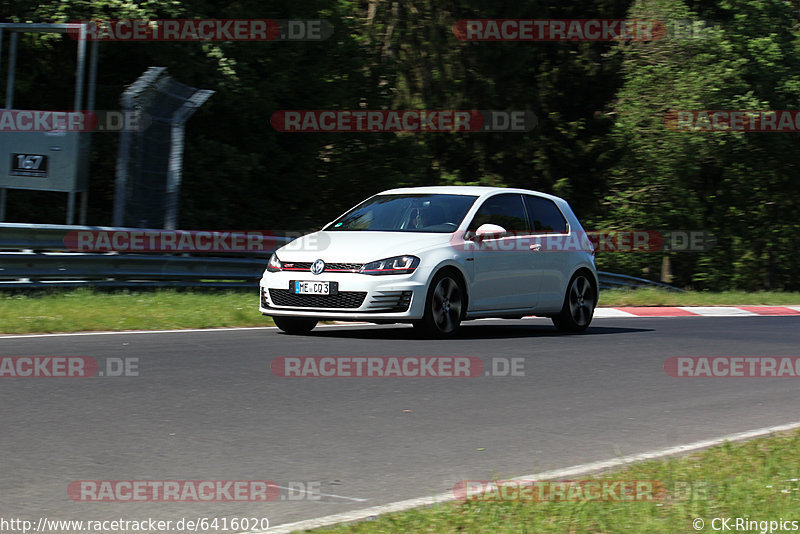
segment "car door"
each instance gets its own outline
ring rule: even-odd
[[[530,228],[521,194],[515,193],[503,193],[487,198],[478,210],[468,228],[468,232],[473,234],[483,224],[496,224],[507,230],[506,235],[495,239],[485,239],[474,243],[473,251],[474,272],[473,285],[471,289],[469,310],[476,311],[522,309],[530,309],[536,306],[539,287],[536,263],[537,259],[530,246]]]
[[[537,264],[540,270],[540,282],[539,307],[543,309],[558,309],[562,306],[569,274],[569,267],[575,254],[578,254],[578,241],[570,233],[570,229],[564,216],[556,204],[550,199],[534,195],[523,195],[527,213],[533,229],[534,238],[532,242],[541,244],[539,250]]]

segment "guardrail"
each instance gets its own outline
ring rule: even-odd
[[[129,236],[146,233],[189,235],[196,238],[199,233],[150,229],[91,226],[20,224],[0,223],[0,288],[76,287],[81,286],[110,287],[195,287],[254,288],[263,271],[269,256],[275,248],[289,242],[292,238],[259,233],[245,234],[234,232],[221,232],[230,240],[238,238],[249,246],[237,249],[202,252],[177,250],[164,252],[76,252],[76,237],[81,233],[113,235],[120,232]],[[258,250],[259,240],[265,245]]]
[[[209,232],[115,227],[70,225],[50,225],[28,224],[0,223],[0,250],[61,251],[75,251],[76,245],[80,245],[78,236],[80,233],[113,235],[117,233],[130,234],[145,234],[149,233],[164,234],[190,234],[195,235]],[[270,234],[266,232],[255,232],[243,233],[239,231],[215,231],[215,233],[239,237],[249,244],[255,239],[269,245],[289,243],[293,238]],[[238,250],[216,251],[212,254],[260,256],[267,258],[274,251],[270,249],[258,250],[252,248],[248,250]]]
[[[656,287],[665,289],[671,291],[683,292],[684,290],[664,283],[651,281],[646,279],[601,271],[597,271],[601,290],[620,289],[629,289],[647,287]]]
[[[117,252],[97,253],[71,252],[67,244],[67,237],[72,232],[166,232],[162,230],[88,226],[20,224],[0,223],[0,288],[83,287],[187,287],[254,288],[261,277],[268,257],[274,250],[228,250],[210,253],[186,252],[149,253],[121,253]],[[661,287],[672,290],[681,291],[669,285],[629,276],[598,271],[602,290],[641,287]],[[271,244],[282,244],[291,241],[289,237],[267,236]]]

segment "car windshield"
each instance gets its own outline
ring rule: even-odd
[[[476,199],[476,196],[440,194],[387,194],[373,197],[353,209],[326,227],[326,231],[383,231],[406,232],[451,233],[455,231]]]

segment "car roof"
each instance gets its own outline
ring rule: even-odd
[[[423,187],[414,187],[390,189],[377,194],[379,195],[396,194],[442,194],[465,195],[484,197],[492,195],[496,193],[510,193],[533,194],[545,197],[555,201],[565,202],[562,198],[542,192],[531,190],[512,188],[497,187],[477,186],[425,186]]]

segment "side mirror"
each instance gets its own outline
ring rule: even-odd
[[[506,229],[501,226],[492,224],[483,224],[476,230],[475,235],[475,240],[480,241],[486,239],[496,239],[501,237],[507,233]]]

